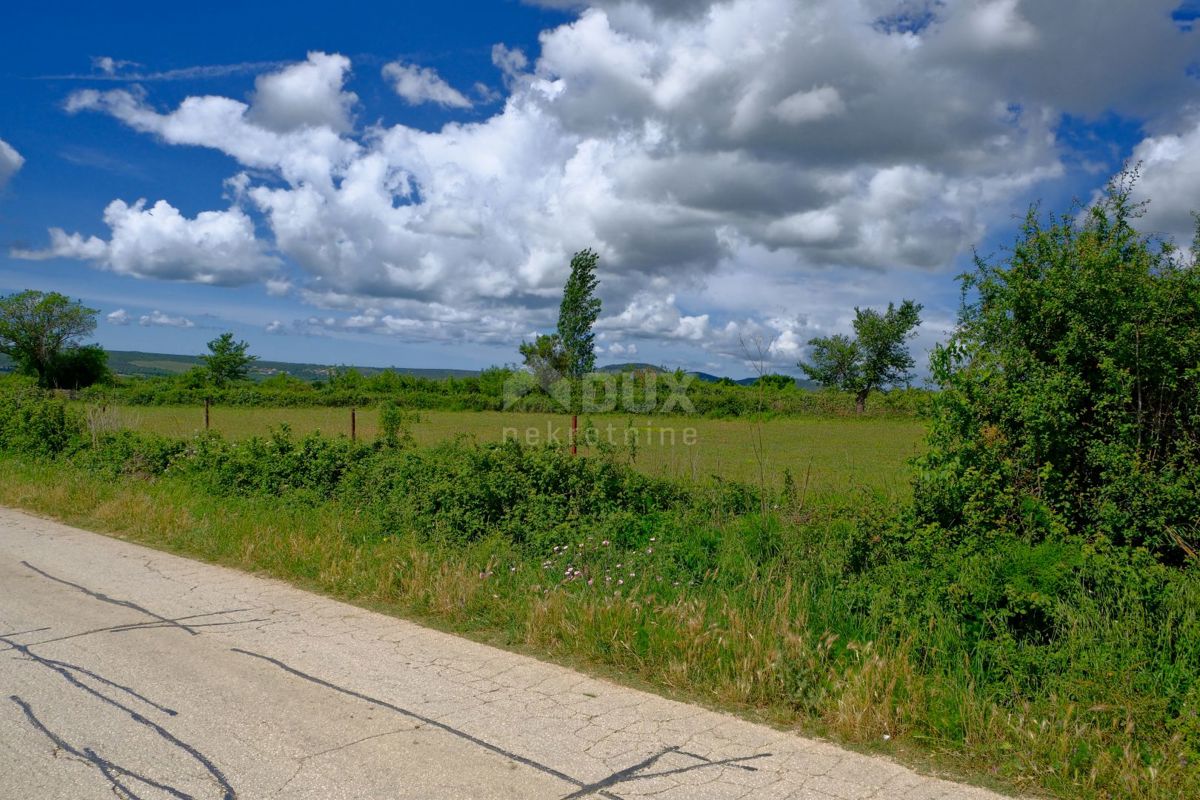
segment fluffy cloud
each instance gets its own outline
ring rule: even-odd
[[[1172,210],[1195,182],[1171,177],[1194,167],[1198,133],[1179,134],[1193,85],[1187,75],[1200,35],[1172,23],[1170,0],[1111,5],[1098,14],[1091,1],[971,0],[950,4],[929,0],[656,0],[598,0],[571,22],[543,33],[537,59],[500,45],[492,53],[509,93],[503,109],[486,120],[423,131],[400,125],[354,129],[348,59],[323,53],[259,79],[251,104],[224,97],[189,97],[172,110],[160,112],[137,90],[77,92],[66,108],[106,113],[169,144],[213,147],[238,162],[233,208],[209,213],[224,235],[171,237],[179,248],[125,246],[139,257],[117,260],[118,225],[110,242],[53,231],[50,252],[86,258],[129,274],[234,283],[270,277],[274,251],[299,268],[287,290],[325,310],[301,325],[312,330],[384,332],[414,340],[516,342],[533,327],[549,326],[571,252],[592,245],[602,254],[603,329],[613,335],[701,346],[728,356],[749,336],[762,337],[771,360],[793,362],[810,336],[845,328],[853,304],[876,305],[908,295],[931,275],[943,284],[956,259],[998,222],[1008,223],[1015,200],[1064,171],[1062,146],[1054,134],[1063,116],[1112,111],[1153,120],[1159,135],[1143,144],[1147,187],[1161,185]],[[383,70],[405,99],[465,109],[471,101],[430,70],[396,62]],[[112,216],[139,219],[153,212],[121,203]],[[251,213],[270,231],[270,245],[255,241]],[[221,246],[244,257],[204,260]],[[215,263],[248,265],[218,276]],[[180,231],[198,226],[202,216],[175,224]]]
[[[660,295],[644,293],[634,296],[619,314],[606,317],[598,322],[597,329],[604,331],[616,331],[645,338],[700,341],[708,335],[709,315],[685,315],[677,308],[674,294]]]
[[[1172,239],[1183,248],[1189,246],[1198,232],[1198,220],[1192,214],[1200,211],[1200,116],[1181,133],[1152,136],[1145,139],[1135,148],[1132,160],[1141,164],[1141,177],[1135,188],[1138,197],[1150,200],[1143,226]]]
[[[124,309],[118,309],[106,315],[106,319],[109,324],[120,326],[126,326],[130,324],[131,320],[131,315]]]
[[[391,83],[397,94],[413,105],[429,102],[449,108],[463,109],[472,107],[472,102],[465,96],[441,78],[435,70],[397,61],[386,64],[382,70],[383,77]]]
[[[253,101],[248,115],[250,120],[270,130],[285,132],[302,128],[324,126],[336,131],[348,131],[352,125],[351,111],[358,98],[355,94],[342,91],[342,86],[351,65],[347,57],[314,52],[309,54],[305,62],[260,77],[256,80]]]
[[[606,346],[597,346],[597,353],[606,353],[611,357],[620,357],[618,356],[631,357],[636,356],[638,349],[636,344],[631,343],[627,345],[618,342],[614,342]]]
[[[194,323],[188,318],[181,316],[171,316],[158,310],[154,310],[150,314],[142,315],[139,319],[139,325],[146,327],[155,326],[186,328],[190,328],[194,327]]]
[[[104,220],[112,232],[109,240],[51,228],[49,248],[36,251],[13,251],[14,257],[38,260],[50,258],[77,258],[91,261],[118,274],[228,286],[245,284],[265,279],[275,271],[277,259],[266,252],[264,246],[256,239],[252,220],[236,206],[224,211],[202,212],[190,220],[163,199],[148,209],[143,199],[131,205],[116,199],[104,210]]]
[[[0,189],[4,186],[12,175],[20,169],[24,163],[24,158],[10,145],[2,139],[0,139]]]

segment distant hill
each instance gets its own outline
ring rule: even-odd
[[[284,373],[303,380],[322,380],[328,378],[336,369],[347,368],[355,369],[365,375],[373,375],[390,368],[398,373],[433,379],[476,376],[481,373],[477,370],[410,368],[404,367],[374,367],[342,365],[338,366],[306,363],[258,360],[251,365],[250,377],[261,380],[276,374]],[[108,350],[110,368],[118,375],[146,377],[180,374],[189,370],[201,363],[198,356],[147,352]],[[627,362],[601,366],[596,369],[601,372],[616,373],[646,370],[658,372],[672,372],[661,366],[639,362]],[[723,378],[706,372],[694,371],[689,373],[701,382],[714,383]],[[0,353],[0,372],[12,371],[12,361]],[[795,379],[800,388],[817,388],[817,384],[804,379]],[[743,378],[734,382],[745,387],[752,385],[757,378]]]
[[[198,356],[134,351],[108,350],[108,363],[111,370],[118,375],[146,377],[179,374],[187,371],[201,363]],[[366,375],[372,375],[383,371],[388,368],[340,365],[340,366],[260,360],[253,362],[250,368],[250,377],[261,380],[276,374],[285,373],[304,380],[316,380],[328,378],[335,369],[352,368]],[[391,367],[398,373],[434,379],[450,377],[462,377],[477,376],[480,371],[473,370]],[[7,356],[0,354],[0,372],[11,372],[14,365]]]
[[[199,356],[109,350],[109,366],[116,374],[128,376],[153,376],[183,373],[201,363]],[[316,380],[328,378],[337,368],[353,368],[367,376],[384,371],[388,368],[344,365],[337,366],[320,364],[259,360],[250,365],[250,377],[260,379],[283,373],[305,380]],[[463,377],[479,375],[479,371],[450,369],[431,369],[392,367],[398,373],[430,378]]]
[[[600,372],[623,373],[623,372],[651,370],[657,372],[674,372],[663,367],[647,363],[635,362],[629,362],[601,366],[596,369]],[[699,371],[692,371],[687,373],[694,376],[698,380],[708,383],[716,383],[724,378],[710,373]],[[819,384],[802,378],[795,378],[798,388],[813,389],[819,388]],[[736,379],[734,383],[743,386],[753,385],[756,381],[756,377]]]

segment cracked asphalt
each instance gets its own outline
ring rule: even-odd
[[[314,595],[278,582],[182,558],[0,508],[0,798],[94,798],[545,798],[880,799],[997,798],[992,792],[917,774],[897,764],[617,685]]]

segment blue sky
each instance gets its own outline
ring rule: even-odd
[[[975,248],[999,253],[1028,202],[1055,208],[1092,195],[1128,158],[1142,161],[1150,228],[1183,240],[1200,205],[1200,4],[1171,2],[972,0],[954,4],[917,0],[623,0],[590,5],[546,2],[204,4],[157,9],[151,18],[94,2],[25,4],[7,11],[0,80],[0,292],[56,289],[101,310],[96,339],[109,348],[194,353],[220,331],[233,330],[264,358],[378,365],[477,367],[514,361],[519,340],[550,327],[570,252],[589,246],[601,252],[601,362],[641,360],[746,375],[745,349],[761,347],[776,370],[792,371],[808,337],[846,330],[853,307],[913,297],[927,306],[919,348],[931,346],[952,323],[958,294],[954,279]]]

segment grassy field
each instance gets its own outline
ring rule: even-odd
[[[648,473],[695,479],[717,476],[728,480],[759,481],[760,453],[763,476],[771,485],[779,485],[785,469],[791,470],[798,487],[816,495],[862,487],[900,498],[908,495],[908,460],[919,452],[926,425],[915,419],[851,419],[789,418],[762,422],[681,417],[639,417],[604,415],[590,418],[600,440],[621,444],[628,438],[638,444],[637,466]],[[496,441],[507,435],[529,442],[564,441],[568,432],[570,417],[558,415],[488,412],[425,411],[411,430],[418,444],[426,445],[464,435],[480,441]],[[350,435],[350,410],[342,408],[212,408],[210,415],[211,428],[233,439],[265,434],[284,422],[299,436],[313,431]],[[189,436],[204,429],[203,407],[124,407],[113,410],[116,425],[172,436]],[[378,414],[373,408],[356,411],[358,437],[370,440],[378,434]]]

